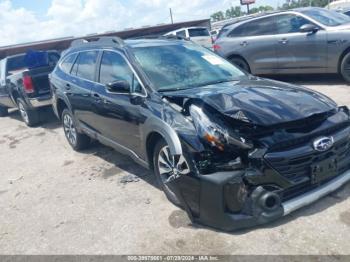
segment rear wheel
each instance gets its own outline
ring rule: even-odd
[[[189,163],[183,155],[179,156],[175,156],[171,154],[170,149],[166,142],[163,140],[159,140],[155,147],[153,159],[154,168],[154,172],[156,176],[158,182],[160,186],[169,200],[176,205],[180,206],[181,203],[176,194],[171,188],[168,183],[182,175],[186,175],[190,173],[190,167]]]
[[[18,108],[20,112],[21,116],[23,120],[27,126],[32,127],[38,124],[40,120],[38,111],[34,110],[31,110],[28,108],[23,100],[19,98],[17,101]]]
[[[6,107],[0,106],[0,117],[4,117],[8,115],[8,109]]]
[[[247,72],[250,73],[250,68],[246,61],[243,59],[239,57],[232,57],[228,59],[230,60],[229,61],[233,64],[237,66]]]
[[[65,135],[69,143],[74,150],[79,151],[87,148],[91,144],[91,140],[87,135],[79,133],[77,130],[76,125],[74,119],[72,115],[68,109],[64,109],[62,113],[62,123]]]
[[[350,82],[350,53],[349,53],[345,55],[341,63],[341,65],[340,72],[343,78],[348,82]]]

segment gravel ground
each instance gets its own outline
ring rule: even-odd
[[[11,111],[10,117],[0,119],[0,254],[294,254],[350,254],[350,184],[331,195],[276,222],[260,227],[232,233],[224,233],[196,225],[191,225],[185,213],[169,203],[155,184],[155,180],[151,174],[128,158],[108,148],[98,144],[92,149],[83,153],[76,153],[69,147],[59,123],[53,119],[53,113],[47,110],[45,124],[36,128],[28,128],[21,122],[17,111]],[[337,77],[323,77],[316,76],[307,78],[288,77],[281,80],[302,84],[329,95],[340,104],[350,106],[350,87]]]

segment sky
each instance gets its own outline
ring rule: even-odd
[[[100,33],[108,31],[117,31],[125,29],[170,22],[169,8],[172,8],[174,19],[175,22],[186,21],[207,18],[216,11],[225,10],[231,6],[239,5],[240,0],[173,0],[169,1],[165,0],[0,0],[0,46],[29,42],[68,36],[81,36],[93,33]],[[257,5],[270,5],[276,7],[279,1],[281,4],[284,0],[256,0]]]

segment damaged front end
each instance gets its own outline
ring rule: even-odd
[[[166,106],[163,111],[163,119],[176,130],[181,140],[184,153],[191,162],[192,171],[189,175],[179,176],[168,183],[173,188],[192,221],[229,231],[266,223],[274,220],[285,215],[283,202],[295,198],[328,182],[350,169],[350,120],[348,108],[343,107],[312,115],[305,119],[267,126],[261,126],[251,122],[243,110],[238,110],[229,116],[221,113],[213,107],[198,99],[171,97],[165,97]],[[311,167],[315,167],[319,163],[328,159],[337,159],[337,169],[332,176],[326,176],[316,182],[312,179]],[[315,151],[312,147],[312,140],[323,136],[331,136],[334,140],[334,146],[324,155]]]

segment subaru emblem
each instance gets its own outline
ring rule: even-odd
[[[316,151],[323,152],[328,150],[333,147],[334,141],[333,137],[322,137],[317,139],[313,142],[313,146]]]

